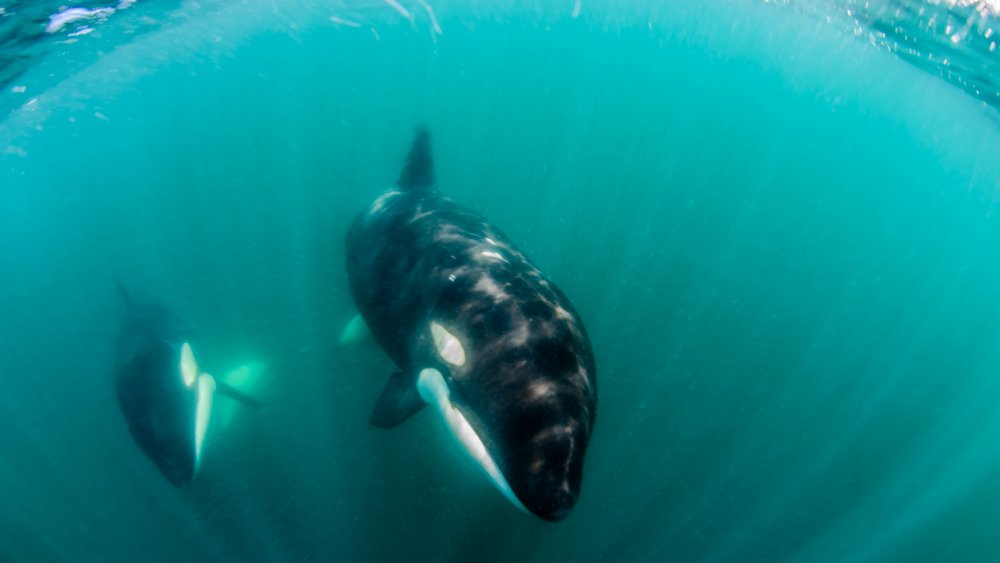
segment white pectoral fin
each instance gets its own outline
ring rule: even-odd
[[[373,341],[373,337],[367,325],[361,315],[359,314],[352,319],[342,331],[339,343],[342,346]]]
[[[195,474],[200,468],[202,449],[211,414],[214,393],[216,386],[214,378],[209,374],[205,373],[197,377],[197,403],[196,407],[194,452],[195,456]]]
[[[504,496],[520,510],[528,512],[511,489],[496,463],[486,448],[481,439],[465,417],[451,402],[449,390],[443,376],[438,370],[429,368],[421,371],[418,376],[417,387],[421,397],[438,411],[452,435],[462,448]]]

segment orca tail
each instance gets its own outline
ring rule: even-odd
[[[420,191],[430,190],[434,183],[434,169],[430,134],[428,129],[425,125],[421,124],[416,127],[414,137],[407,158],[406,163],[397,183],[402,190]]]

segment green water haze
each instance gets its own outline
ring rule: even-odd
[[[435,4],[439,35],[418,3],[411,22],[387,5],[228,3],[133,38],[95,38],[87,65],[46,84],[57,59],[19,79],[29,86],[0,127],[0,485],[0,560],[19,561],[990,561],[1000,556],[1000,167],[997,111],[959,89],[812,15],[764,3],[622,3],[567,5]],[[352,217],[396,180],[416,123],[433,131],[439,189],[497,224],[570,297],[588,327],[597,361],[601,397],[579,502],[567,521],[551,525],[517,511],[460,454],[431,415],[422,414],[390,432],[368,426],[368,414],[393,365],[374,347],[338,348],[339,332],[354,314],[344,270],[344,238]],[[251,360],[266,364],[259,412],[237,413],[229,431],[211,433],[199,479],[188,489],[173,489],[131,442],[116,404],[111,376],[114,338],[123,314],[113,277],[170,305],[197,330],[203,367],[220,373]]]

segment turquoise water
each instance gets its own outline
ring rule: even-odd
[[[0,396],[0,561],[327,561],[989,561],[1000,557],[1000,258],[1000,121],[993,103],[843,26],[841,4],[793,6],[749,2],[634,4],[539,5],[434,3],[439,35],[419,3],[405,3],[413,23],[388,5],[248,3],[135,5],[67,45],[59,34],[33,47],[45,53],[4,87],[0,143],[0,354],[5,385]],[[351,218],[396,179],[417,121],[433,129],[440,189],[498,224],[572,299],[591,333],[600,379],[600,404],[579,503],[566,521],[550,524],[514,510],[461,454],[428,413],[388,432],[368,426],[368,414],[392,366],[374,347],[338,348],[339,332],[354,314],[343,266],[344,238]],[[267,365],[254,392],[267,406],[258,412],[236,412],[228,429],[210,434],[201,474],[189,489],[172,488],[131,441],[115,402],[111,373],[114,338],[123,314],[113,277],[165,302],[197,329],[203,367],[219,374],[250,360]],[[982,68],[996,68],[995,52],[986,49]]]

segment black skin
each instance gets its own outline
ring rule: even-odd
[[[596,370],[591,346],[583,323],[565,295],[513,246],[505,235],[475,213],[437,195],[431,188],[433,180],[428,133],[420,128],[397,190],[389,192],[355,220],[347,238],[347,268],[352,295],[374,337],[413,385],[418,371],[431,366],[442,372],[453,400],[489,450],[515,495],[528,510],[546,520],[560,520],[570,512],[580,492],[583,460],[594,424],[596,405]],[[460,339],[467,361],[461,366],[450,365],[439,357],[428,327],[433,320]]]
[[[118,337],[114,375],[119,405],[133,439],[171,484],[180,487],[190,483],[195,474],[194,433],[197,392],[185,387],[180,374],[179,361],[182,346],[189,336],[186,328],[168,309],[156,304],[135,304],[123,291],[128,303],[128,310]]]

